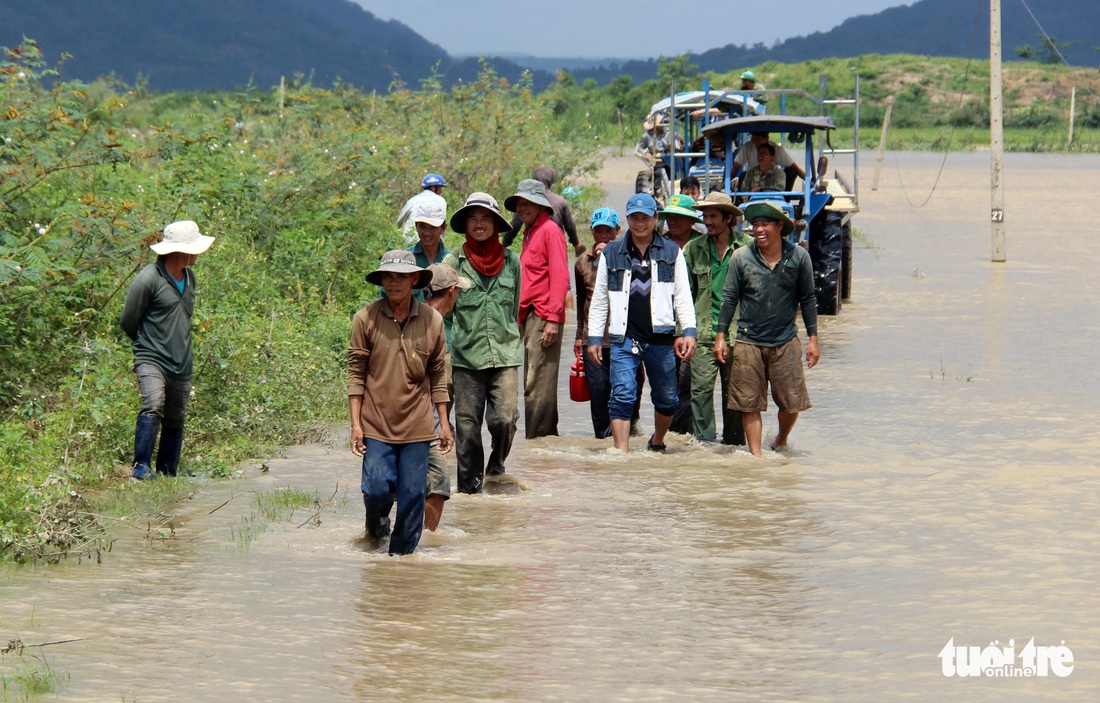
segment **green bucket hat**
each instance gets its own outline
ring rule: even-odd
[[[744,209],[745,220],[751,224],[755,218],[765,218],[782,222],[782,236],[786,237],[794,230],[794,223],[784,210],[781,205],[772,201],[763,200],[750,202]]]
[[[667,215],[671,214],[684,216],[702,223],[702,216],[696,209],[696,201],[690,196],[683,194],[677,194],[670,197],[667,206],[663,209],[659,211],[659,215]]]
[[[546,186],[540,181],[533,179],[525,179],[519,182],[516,193],[505,200],[505,207],[510,211],[515,212],[517,208],[519,199],[524,199],[545,208],[552,210],[552,206],[547,197],[546,192]]]

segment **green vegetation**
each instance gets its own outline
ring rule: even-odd
[[[33,43],[26,43],[0,60],[0,467],[0,556],[10,558],[55,558],[67,553],[97,554],[105,546],[96,516],[82,496],[153,491],[159,488],[125,485],[138,398],[128,342],[116,326],[122,300],[135,273],[154,258],[147,246],[165,223],[190,218],[219,240],[197,263],[198,299],[193,321],[195,375],[182,471],[189,475],[232,476],[242,459],[315,438],[346,414],[344,359],[349,319],[374,294],[361,279],[385,250],[401,243],[392,219],[428,170],[447,174],[452,207],[474,189],[503,195],[539,163],[552,163],[567,182],[589,169],[592,149],[584,134],[564,134],[547,97],[534,95],[528,85],[510,85],[485,69],[478,81],[444,92],[436,81],[379,98],[338,84],[328,91],[303,82],[278,91],[161,96],[113,83],[56,82]]]
[[[752,67],[761,87],[803,90],[816,98],[821,92],[821,77],[825,75],[829,98],[854,97],[854,75],[861,77],[861,146],[876,149],[889,98],[894,98],[888,142],[889,149],[938,150],[966,150],[989,147],[989,62],[925,57],[906,55],[867,55],[852,59],[828,59],[791,64],[767,63]],[[1100,151],[1100,73],[1041,63],[1015,62],[1004,65],[1004,101],[1006,149],[1013,151]],[[546,93],[554,96],[557,116],[573,129],[585,129],[608,144],[631,145],[640,137],[641,123],[652,104],[664,97],[670,80],[675,77],[678,91],[701,89],[706,77],[715,91],[739,87],[741,69],[728,73],[698,73],[683,56],[660,62],[659,72],[662,78],[637,85],[623,76],[600,88],[592,79],[579,86],[567,72]],[[838,145],[852,143],[853,109],[837,106],[829,111],[840,128],[834,139]],[[818,108],[807,98],[790,97],[787,110],[791,114],[811,114]],[[1078,87],[1074,144],[1067,144],[1071,87]],[[774,97],[768,109],[779,109]]]
[[[11,650],[16,652],[16,656],[10,661],[15,662],[10,668],[5,661],[4,669],[0,669],[0,701],[29,701],[41,694],[56,692],[68,682],[68,673],[55,671],[49,664],[44,653],[32,655],[24,653],[22,643],[15,640],[2,650],[5,655]]]
[[[716,88],[737,85],[739,73],[699,74],[684,56],[661,62],[661,78],[636,85],[624,76],[601,87],[562,72],[546,91],[536,95],[528,78],[513,85],[484,66],[478,80],[446,90],[435,75],[414,91],[398,86],[386,95],[365,94],[340,82],[326,90],[300,80],[279,91],[156,94],[110,81],[63,81],[43,63],[37,45],[28,41],[0,59],[0,467],[0,558],[55,559],[67,554],[98,556],[111,545],[103,526],[138,512],[149,511],[192,490],[186,481],[128,485],[137,394],[128,342],[116,327],[122,300],[133,275],[154,258],[147,247],[167,221],[190,218],[219,240],[198,262],[199,298],[193,322],[196,377],[182,469],[186,475],[239,476],[241,460],[319,437],[345,414],[344,359],[348,321],[372,295],[361,278],[385,250],[400,243],[393,216],[427,171],[445,173],[452,209],[472,190],[487,190],[502,198],[540,162],[554,166],[565,188],[593,169],[600,146],[634,144],[644,116],[674,78],[680,90],[699,88],[705,74]],[[876,147],[888,96],[895,97],[889,148],[982,149],[988,142],[988,65],[955,59],[871,55],[855,59],[752,66],[763,85],[819,92],[819,76],[827,75],[831,96],[850,96],[855,72],[862,76],[863,146]],[[1016,150],[1065,150],[1069,86],[1080,87],[1074,150],[1100,151],[1100,77],[1047,64],[1017,63],[1005,66],[1007,147]],[[579,222],[603,196],[596,186],[571,191]],[[145,522],[147,538],[168,538],[170,521]],[[851,129],[851,110],[836,109],[840,127]]]

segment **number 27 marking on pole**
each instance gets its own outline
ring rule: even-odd
[[[1004,210],[999,208],[991,210],[991,222],[1004,222]]]

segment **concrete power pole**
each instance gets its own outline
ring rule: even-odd
[[[1005,243],[1004,179],[1004,156],[1001,48],[1001,0],[990,0],[990,122],[992,162],[991,167],[991,213],[992,235],[992,262],[1006,262]]]

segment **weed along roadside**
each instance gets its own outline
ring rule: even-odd
[[[448,173],[448,196],[460,199],[471,190],[509,187],[548,160],[567,182],[594,167],[584,135],[572,135],[553,119],[549,101],[484,72],[477,81],[454,89],[367,95],[343,85],[328,90],[305,83],[290,87],[281,112],[276,95],[256,89],[222,94],[158,95],[109,83],[47,82],[55,74],[39,61],[38,47],[30,42],[2,57],[3,185],[0,191],[0,461],[0,559],[59,559],[68,554],[92,556],[110,545],[96,502],[104,499],[143,510],[179,496],[176,480],[121,487],[118,466],[132,461],[136,390],[129,342],[117,327],[123,297],[135,274],[152,260],[147,248],[167,222],[191,218],[218,243],[199,263],[192,328],[195,372],[180,474],[195,477],[237,477],[245,458],[271,456],[282,447],[319,439],[346,410],[345,357],[349,319],[370,293],[361,282],[365,264],[402,242],[392,221],[402,202],[430,169]]]

